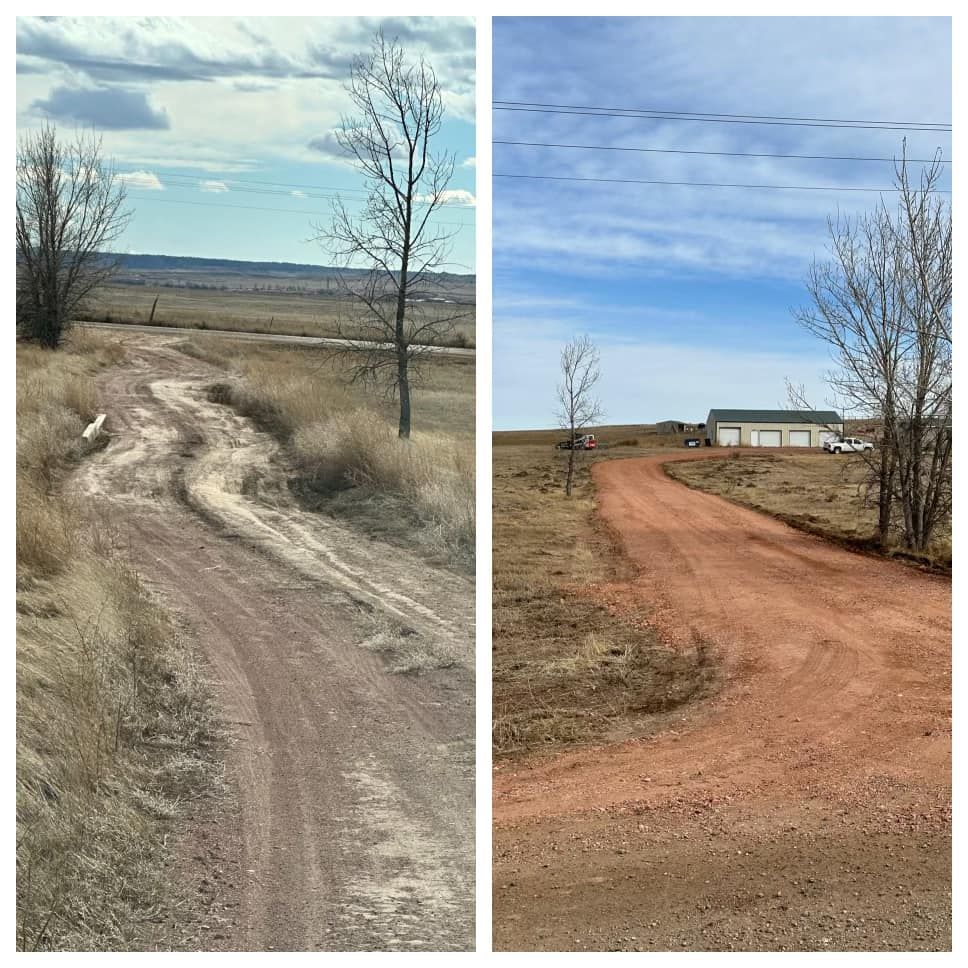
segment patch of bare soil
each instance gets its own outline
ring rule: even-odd
[[[950,581],[890,562],[856,555],[719,497],[687,489],[664,474],[663,463],[697,455],[665,456],[595,464],[601,515],[636,568],[636,577],[601,590],[613,608],[649,603],[651,620],[669,649],[687,648],[697,635],[713,647],[726,679],[717,697],[679,711],[678,722],[646,739],[505,765],[495,774],[495,937],[498,948],[565,947],[824,949],[944,948],[950,945]]]
[[[219,371],[170,347],[171,337],[140,335],[127,340],[127,364],[107,372],[100,390],[113,436],[110,446],[77,473],[76,486],[110,511],[142,576],[197,637],[217,682],[217,699],[233,737],[228,757],[228,779],[234,794],[218,813],[196,817],[173,860],[175,877],[193,881],[200,903],[186,915],[176,947],[221,950],[463,950],[472,947],[474,902],[473,583],[299,508],[286,488],[287,468],[274,440],[228,408],[210,401],[206,391]]]

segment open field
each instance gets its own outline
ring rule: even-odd
[[[198,811],[200,802],[219,789],[217,762],[218,739],[208,689],[189,643],[135,575],[105,508],[88,505],[64,481],[74,467],[91,459],[100,445],[82,445],[80,433],[99,407],[96,373],[119,362],[124,353],[116,343],[90,334],[77,334],[67,349],[54,353],[23,345],[17,347],[17,949],[125,950],[169,945],[174,912],[186,899],[165,875],[165,841],[189,804]]]
[[[105,288],[93,301],[81,318],[94,321],[145,324],[149,321],[154,300],[158,299],[152,324],[200,329],[236,330],[303,336],[338,336],[341,319],[344,327],[344,335],[353,336],[358,332],[350,321],[356,309],[351,301],[336,296],[271,289],[249,290],[231,290],[114,285]],[[420,304],[420,311],[435,319],[460,313],[463,317],[456,324],[453,332],[443,341],[443,345],[474,347],[476,335],[475,307],[473,303],[431,303]]]
[[[558,634],[579,610],[540,613],[548,574],[560,579],[573,560],[600,554],[583,590],[595,625],[598,605],[614,622],[643,619],[653,644],[685,657],[701,642],[715,686],[655,718],[617,717],[597,734],[541,737],[523,755],[499,757],[494,775],[494,943],[497,950],[946,950],[951,945],[950,584],[944,577],[845,550],[743,506],[680,484],[666,473],[669,460],[704,467],[711,451],[653,446],[646,428],[600,429],[604,441],[624,435],[638,443],[596,454],[576,502],[586,502],[584,533],[558,514],[560,480],[552,484],[555,433],[495,435],[495,724],[516,663],[526,664],[545,637]],[[574,717],[600,718],[610,699],[589,688],[571,708]],[[520,541],[517,531],[540,535],[530,553],[509,553]],[[521,702],[522,717],[544,713],[541,702]],[[520,622],[499,627],[500,603]],[[524,496],[530,475],[537,474],[533,498]],[[595,546],[588,532],[612,536]],[[547,519],[546,534],[534,522]]]
[[[431,358],[423,365],[423,377],[413,391],[413,433],[409,442],[396,437],[397,404],[379,393],[346,382],[341,371],[346,359],[307,349],[238,343],[215,336],[197,335],[179,345],[183,352],[225,369],[227,377],[214,391],[218,399],[256,421],[286,445],[296,471],[289,485],[308,508],[349,520],[368,534],[410,548],[422,548],[439,563],[470,572],[473,566],[474,534],[474,364],[462,359]]]
[[[648,607],[617,611],[599,599],[599,586],[629,575],[628,566],[617,549],[615,536],[596,522],[594,492],[589,474],[590,455],[580,458],[576,486],[569,500],[562,491],[563,455],[552,450],[554,434],[494,434],[493,528],[493,738],[495,755],[521,755],[577,743],[639,735],[666,721],[661,715],[714,689],[715,671],[701,641],[681,654],[661,645],[649,627]]]

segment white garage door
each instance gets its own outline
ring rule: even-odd
[[[777,447],[781,446],[781,431],[777,430],[760,430],[759,435],[759,446],[764,447]]]
[[[738,446],[740,442],[740,427],[718,427],[718,444],[721,446]]]
[[[811,447],[811,431],[807,430],[790,431],[790,445],[796,447]]]

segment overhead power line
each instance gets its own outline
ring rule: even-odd
[[[493,144],[536,147],[612,151],[648,153],[760,158],[864,162],[894,162],[898,159],[882,157],[813,155],[760,152],[737,152],[621,146],[536,142],[494,139]],[[912,163],[932,164],[936,159],[914,159],[906,159]],[[939,159],[941,164],[950,164],[952,159]]]
[[[177,180],[199,184],[205,182],[220,182],[229,185],[239,184],[243,185],[266,186],[265,193],[290,194],[278,189],[305,189],[324,192],[334,192],[367,196],[369,193],[362,189],[289,183],[280,181],[265,181],[235,178],[227,176],[199,175],[186,174],[159,168],[152,167],[140,169],[117,168],[118,174],[138,174],[143,173],[160,175],[169,180]],[[320,197],[333,197],[326,195]]]
[[[543,113],[657,120],[689,121],[706,123],[743,124],[882,130],[904,130],[948,133],[951,129],[951,122],[907,122],[755,115],[724,114],[701,112],[662,111],[651,109],[582,105],[575,105],[494,100],[493,105],[494,110],[514,112]]]
[[[270,188],[236,187],[234,179],[208,179],[195,176],[161,172],[157,169],[150,172],[132,169],[115,169],[121,175],[151,174],[162,173],[166,183],[175,189],[187,189],[196,188],[201,191],[206,191],[201,186],[206,182],[226,183],[225,191],[208,189],[209,194],[253,194],[292,198],[298,200],[334,200],[340,198],[339,194],[311,193],[294,194],[290,191]],[[233,207],[226,203],[212,203],[194,202],[193,204],[223,207]],[[160,201],[175,201],[175,200],[143,195],[138,197]],[[261,210],[272,211],[291,211],[298,214],[298,210],[265,208]],[[287,184],[266,182],[243,182],[242,185],[257,184]],[[457,224],[470,227],[471,223],[465,222],[457,222],[443,223],[436,224]],[[358,192],[364,196],[368,194],[356,189],[350,189],[346,191]],[[348,200],[362,202],[365,198],[352,198]],[[322,215],[326,213],[313,212],[304,214]],[[333,189],[342,195],[344,189]],[[133,184],[133,189],[146,187]],[[446,205],[438,208],[440,214]]]
[[[841,191],[886,193],[899,191],[896,187],[884,188],[853,186],[780,185],[659,180],[606,178],[522,174],[512,173],[494,173],[493,178],[507,178],[537,180],[580,182],[627,184],[658,185],[716,188],[820,191],[837,192]],[[950,194],[950,190],[932,189],[934,193]]]

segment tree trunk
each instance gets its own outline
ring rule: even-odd
[[[398,385],[400,401],[399,427],[398,434],[399,438],[409,438],[411,434],[411,404],[407,358],[405,353],[400,353],[398,359]]]
[[[881,462],[879,476],[879,505],[878,542],[881,549],[885,550],[889,546],[891,539],[895,461],[887,431],[881,443]]]
[[[411,199],[409,195],[406,204],[406,213],[395,321],[395,338],[398,374],[397,379],[400,402],[398,437],[409,439],[411,432],[411,407],[408,366],[409,362],[405,326],[411,234]]]

